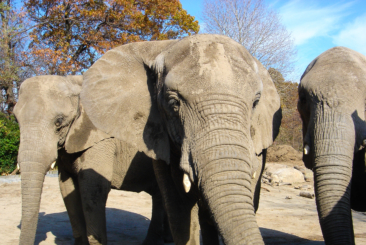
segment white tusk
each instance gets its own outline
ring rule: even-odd
[[[17,163],[17,168],[19,171],[20,168],[19,163]]]
[[[252,179],[255,179],[256,175],[256,171],[255,171],[252,176]]]
[[[189,192],[191,187],[191,183],[187,174],[184,174],[183,179],[183,185],[186,193],[187,193]]]
[[[303,151],[304,153],[304,155],[308,155],[310,150],[309,144],[308,146],[307,143],[304,147]]]
[[[51,169],[54,169],[56,162],[55,160],[51,165]]]

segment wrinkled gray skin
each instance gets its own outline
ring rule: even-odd
[[[20,125],[21,139],[18,157],[21,171],[22,205],[22,215],[21,232],[19,244],[34,244],[37,225],[42,188],[45,175],[53,161],[57,160],[59,175],[60,188],[71,223],[76,244],[107,244],[105,209],[107,197],[111,188],[138,192],[145,191],[153,196],[153,214],[147,237],[144,244],[164,244],[163,237],[163,230],[164,212],[161,195],[155,178],[151,159],[132,146],[115,139],[95,128],[85,113],[79,101],[79,95],[81,88],[82,76],[40,76],[28,79],[21,84],[19,99],[14,111]]]
[[[110,50],[103,56],[85,73],[81,98],[86,111],[95,125],[108,133],[134,145],[154,159],[154,168],[167,212],[175,244],[199,244],[199,220],[204,244],[218,244],[218,233],[222,236],[225,244],[264,244],[255,217],[255,210],[258,204],[260,185],[259,179],[265,159],[265,149],[270,145],[277,134],[281,118],[279,97],[267,71],[244,47],[227,37],[216,35],[195,35],[179,40],[143,42],[128,44]],[[188,193],[184,192],[183,181],[184,174],[188,175],[191,187]]]
[[[302,156],[306,166],[314,171],[316,201],[321,227],[326,244],[354,244],[354,236],[352,223],[351,208],[358,211],[366,211],[366,179],[364,158],[366,153],[362,146],[363,141],[366,137],[365,111],[366,87],[366,57],[352,50],[342,47],[335,47],[323,53],[310,63],[303,75],[299,87],[299,98],[298,107],[303,123],[304,146],[309,145],[309,153]]]

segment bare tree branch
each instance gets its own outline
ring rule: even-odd
[[[246,47],[249,52],[255,57],[268,69],[271,67],[279,71],[285,76],[293,71],[296,52],[293,39],[290,34],[286,29],[277,13],[266,6],[263,0],[204,0],[203,17],[205,24],[204,32],[225,35],[230,37]]]

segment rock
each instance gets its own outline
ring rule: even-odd
[[[310,182],[313,181],[313,171],[309,169],[308,169],[304,166],[294,166],[294,168],[302,172],[304,176],[306,182]]]
[[[267,154],[266,158],[267,162],[279,162],[298,161],[302,161],[302,153],[296,150],[292,147],[288,145],[273,145],[267,149]]]
[[[267,176],[271,177],[273,173],[281,169],[287,168],[289,167],[283,164],[273,163],[267,163],[265,169],[265,171],[264,171]]]
[[[294,168],[298,170],[304,174],[305,176],[306,170],[307,168],[304,166],[294,166]]]
[[[298,182],[300,183],[305,182],[304,175],[298,170],[288,166],[280,164],[268,164],[265,169],[265,174],[271,177],[271,183],[281,183],[279,182],[292,183]]]
[[[303,197],[304,197],[308,198],[313,199],[315,195],[311,193],[305,192],[300,192],[300,196]]]
[[[303,185],[299,188],[302,190],[307,190],[312,189],[312,186],[308,185]]]
[[[310,182],[313,181],[314,178],[313,173],[311,170],[307,169],[306,170],[306,171],[304,175],[305,179],[306,182]]]
[[[292,183],[282,182],[278,184],[280,185],[278,186],[288,185],[292,185]]]
[[[279,177],[276,175],[275,174],[271,175],[272,179],[271,178],[271,183],[279,183],[280,181]]]

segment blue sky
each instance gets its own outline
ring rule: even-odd
[[[292,34],[298,52],[295,71],[287,78],[295,82],[299,82],[301,75],[311,61],[323,52],[335,46],[345,46],[366,55],[366,0],[345,1],[333,0],[264,0],[268,5],[279,13],[283,23]],[[201,19],[202,0],[180,0],[185,10],[199,21],[202,29],[205,25]]]

